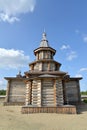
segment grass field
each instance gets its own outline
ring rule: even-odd
[[[40,114],[21,114],[21,107],[19,106],[3,106],[1,102],[0,104],[0,130],[87,130],[87,105],[83,105],[81,109],[80,110],[81,114],[72,115],[62,114],[50,114],[46,113]]]

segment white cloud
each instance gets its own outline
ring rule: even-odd
[[[33,12],[35,7],[36,0],[0,0],[0,21],[8,22],[11,23],[17,21],[19,21],[18,15],[19,16],[20,14],[24,14],[29,12]]]
[[[12,69],[20,68],[26,66],[29,61],[29,56],[24,55],[24,51],[20,50],[8,49],[0,48],[0,68],[7,68],[5,69],[10,68],[14,68]]]
[[[18,21],[20,20],[16,17],[11,17],[6,14],[1,13],[0,16],[0,21],[3,20],[5,22],[6,21],[10,23],[13,23],[14,21]]]
[[[70,51],[70,53],[67,53],[67,60],[70,61],[74,59],[75,58],[77,58],[77,53],[74,51]]]
[[[59,49],[63,50],[70,49],[70,46],[68,45],[61,45],[63,46]]]
[[[76,74],[75,77],[84,77],[80,74]]]
[[[80,72],[87,71],[87,68],[82,68],[81,67]]]
[[[87,36],[84,36],[83,39],[83,41],[87,43]]]
[[[75,77],[85,77],[85,75],[86,77],[85,72],[87,72],[87,68],[81,68],[78,72]]]
[[[4,79],[0,79],[0,89],[6,89],[6,83]]]
[[[74,51],[72,51],[72,48],[68,45],[62,45],[60,49],[60,50],[67,50],[67,52],[65,51],[65,55],[67,60],[70,61],[76,58],[77,57],[77,53]]]
[[[75,31],[76,34],[80,34],[78,35],[82,38],[83,42],[87,43],[87,34],[84,33],[79,31],[77,28]]]

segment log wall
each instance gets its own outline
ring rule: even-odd
[[[28,81],[26,85],[26,99],[25,103],[26,102],[25,104],[27,105],[38,106],[42,106],[46,107],[49,106],[47,107],[52,106],[57,106],[62,105],[64,104],[63,95],[63,88],[61,79],[54,79],[50,78],[46,79],[47,78],[40,80],[39,79],[37,80]]]
[[[63,80],[60,79],[56,80],[56,100],[57,106],[62,105],[64,104],[63,93],[63,88],[62,81]]]
[[[56,63],[52,62],[42,62],[44,63],[40,62],[38,63],[37,63],[30,65],[30,71],[33,71],[31,70],[36,71],[52,71],[59,70],[59,67]]]
[[[32,97],[31,101],[32,99],[31,104],[34,106],[41,106],[41,80],[33,80],[32,83],[32,91],[31,94],[32,92],[31,99]]]
[[[24,81],[20,80],[12,80],[10,83],[10,87],[9,98],[8,102],[16,102],[14,103],[19,102],[22,103],[20,102],[25,102],[25,93],[26,89]]]
[[[68,81],[70,82],[66,82],[64,83],[65,91],[65,101],[67,104],[70,103],[78,102],[79,100],[79,94],[80,94],[78,86],[78,82],[76,81]]]
[[[54,84],[53,80],[49,79],[48,80],[46,79],[42,81],[42,106],[54,106]]]

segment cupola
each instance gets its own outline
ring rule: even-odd
[[[43,32],[42,36],[42,40],[41,40],[39,48],[35,49],[34,51],[35,57],[36,55],[36,60],[47,59],[53,59],[54,54],[55,56],[56,50],[51,47],[50,46],[46,36],[47,36],[45,32]]]

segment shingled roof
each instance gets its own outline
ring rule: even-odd
[[[40,45],[40,47],[50,47],[48,41],[46,37],[46,33],[44,32],[42,35],[42,39]]]

